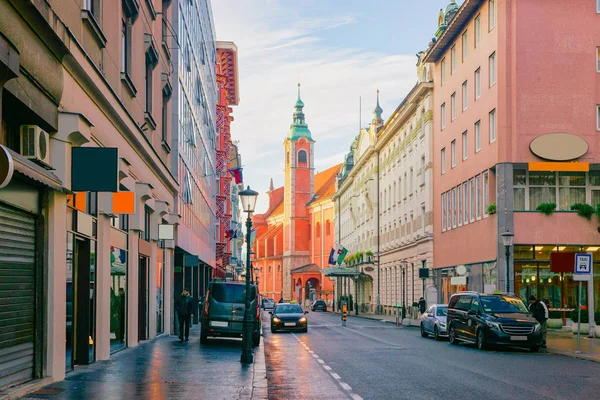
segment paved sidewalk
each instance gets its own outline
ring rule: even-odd
[[[174,400],[207,399],[217,399],[264,400],[268,399],[264,350],[263,343],[255,349],[255,363],[249,366],[240,364],[241,340],[213,339],[206,345],[199,345],[199,326],[193,329],[189,342],[181,342],[175,337],[163,337],[144,343],[138,347],[126,350],[114,355],[110,361],[100,361],[86,367],[79,367],[63,381],[55,383],[29,395],[23,399],[83,399],[87,400],[138,399]]]

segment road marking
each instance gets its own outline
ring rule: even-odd
[[[328,371],[331,371],[331,367],[327,365],[323,365],[323,368]]]
[[[321,359],[316,360],[321,364],[322,364],[326,363]]]
[[[310,354],[314,354],[314,351],[310,350],[308,350]]]
[[[341,380],[341,378],[338,374],[331,372],[330,374],[337,380]]]
[[[363,400],[363,398],[357,394],[353,393],[352,393],[349,395],[353,398],[351,399],[358,400]]]
[[[347,383],[341,382],[340,383],[340,387],[341,385],[343,389],[344,388],[347,391],[352,391],[352,389]]]
[[[313,357],[317,359],[319,359],[319,356],[316,354],[312,354]]]

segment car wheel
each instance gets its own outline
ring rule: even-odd
[[[271,327],[271,333],[276,333],[276,329],[273,327]]]
[[[530,352],[536,353],[539,352],[540,348],[540,346],[538,345],[534,345],[536,346],[533,346],[529,348]]]
[[[204,329],[201,329],[200,336],[200,343],[203,344],[207,343],[208,334],[207,333]]]
[[[481,350],[486,350],[487,346],[486,342],[485,341],[485,334],[482,328],[477,331],[477,339],[476,344],[478,349]]]
[[[302,332],[305,333],[309,332],[308,331],[308,329],[306,326]]]
[[[439,341],[440,339],[439,332],[439,328],[438,330],[437,324],[434,328],[434,337],[436,341]]]
[[[423,324],[421,323],[420,329],[421,337],[426,338],[428,337],[428,333],[426,332]]]
[[[454,345],[458,345],[459,343],[459,341],[456,336],[456,332],[454,327],[452,324],[449,328],[449,334],[448,332],[449,340],[450,344]]]

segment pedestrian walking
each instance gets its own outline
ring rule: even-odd
[[[419,311],[421,315],[425,313],[426,309],[426,302],[423,297],[421,297],[418,303]]]
[[[179,325],[179,337],[180,341],[189,341],[189,334],[191,322],[191,318],[193,317],[193,300],[189,293],[189,289],[185,288],[183,291],[180,298],[176,301],[176,310],[178,315]]]
[[[541,347],[546,349],[547,324],[547,320],[549,317],[549,313],[548,308],[544,302],[540,301],[532,294],[529,298],[529,310],[533,317],[539,322],[541,326],[542,338]]]
[[[281,297],[278,302],[279,303],[284,303],[283,297]]]
[[[118,316],[119,320],[118,339],[120,342],[124,342],[125,336],[125,328],[126,300],[124,288],[119,288],[118,303]]]

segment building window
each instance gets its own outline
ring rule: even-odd
[[[100,4],[100,0],[84,0],[83,5],[83,9],[87,11],[94,16],[94,20],[95,18],[98,23],[100,20],[101,13]]]
[[[145,74],[145,89],[146,107],[145,111],[150,114],[152,114],[153,98],[153,72],[155,64],[150,56],[146,53]]]
[[[475,124],[475,152],[479,152],[481,149],[481,131],[480,122],[482,121],[477,121]]]
[[[298,163],[301,164],[306,164],[307,162],[307,152],[304,150],[300,150],[298,153]]]
[[[421,159],[421,185],[425,185],[425,170],[426,172],[425,156],[422,156]]]
[[[484,217],[488,217],[488,213],[487,209],[489,204],[489,174],[486,170],[483,174],[483,213]]]
[[[447,194],[447,229],[450,230],[452,226],[452,200],[451,191],[448,191]]]
[[[468,182],[464,182],[462,185],[463,189],[463,197],[464,201],[463,212],[464,214],[463,221],[465,225],[468,224],[469,216],[469,187]]]
[[[481,68],[478,68],[475,72],[475,97],[476,99],[480,98],[481,94]]]
[[[315,236],[316,238],[320,238],[321,236],[321,227],[320,223],[317,222],[316,225],[315,232]]]
[[[463,111],[465,111],[468,107],[468,84],[466,80],[462,85],[462,99]]]
[[[411,196],[414,191],[414,172],[412,166],[410,169],[410,194]]]
[[[597,72],[600,72],[600,47],[597,47],[596,49],[597,57],[596,64],[596,68]],[[600,0],[598,0],[599,1],[600,3]]]
[[[447,214],[446,205],[446,195],[444,192],[441,197],[442,199],[442,231],[446,231],[446,212]]]
[[[597,131],[600,131],[600,105],[597,105],[596,108],[596,115]]]
[[[474,223],[475,217],[475,181],[472,177],[469,181],[470,202],[470,207],[469,205],[470,213],[470,221]]]
[[[451,49],[451,74],[453,74],[455,72],[456,68],[456,48],[454,45]]]
[[[446,173],[446,159],[445,148],[442,148],[441,151],[441,166],[442,174]]]
[[[445,129],[446,125],[445,120],[446,122],[446,107],[444,102],[441,106],[440,110],[441,116],[441,128],[442,130]]]
[[[132,23],[131,18],[124,17],[122,20],[121,50],[121,72],[128,75],[131,75],[131,53],[132,49],[131,42],[131,29]]]
[[[475,47],[476,47],[480,44],[481,36],[481,19],[479,14],[475,19],[474,21],[475,35]]]
[[[495,52],[490,55],[489,60],[489,86],[492,87],[496,82],[496,56]]]
[[[463,161],[468,159],[468,132],[466,131],[462,133],[462,157]]]
[[[169,102],[169,96],[168,96],[163,93],[162,100],[161,126],[162,132],[162,141],[168,144],[168,126]]]
[[[457,219],[457,197],[456,188],[453,188],[452,191],[452,227],[456,229]]]
[[[456,140],[453,140],[451,143],[451,166],[453,169],[456,165]]]
[[[542,203],[556,203],[556,174],[553,172],[529,172],[529,209],[534,210]]]
[[[426,205],[422,204],[421,209],[421,220],[422,236],[424,237],[426,233],[426,211],[425,206]]]
[[[490,32],[495,26],[496,14],[496,7],[495,0],[489,0],[488,5],[489,28]]]
[[[440,65],[441,71],[441,82],[442,86],[445,82],[446,80],[446,62],[445,58],[443,58]]]
[[[145,206],[144,213],[144,232],[143,239],[146,241],[150,241],[151,220],[151,211],[149,207]]]
[[[597,2],[597,13],[600,13],[600,0],[596,0]]]
[[[455,120],[456,116],[456,92],[454,92],[451,96],[451,119],[452,121]]]
[[[481,175],[477,175],[476,178],[476,196],[477,196],[476,200],[477,214],[476,216],[478,220],[481,218],[482,214],[482,192],[481,179]]]
[[[463,189],[462,185],[457,186],[458,196],[457,204],[458,208],[458,226],[462,226],[463,218]]]
[[[468,53],[468,40],[467,31],[465,31],[462,35],[462,61],[466,60]]]
[[[496,110],[492,110],[489,114],[489,125],[490,139],[490,143],[493,143],[496,139]]]

